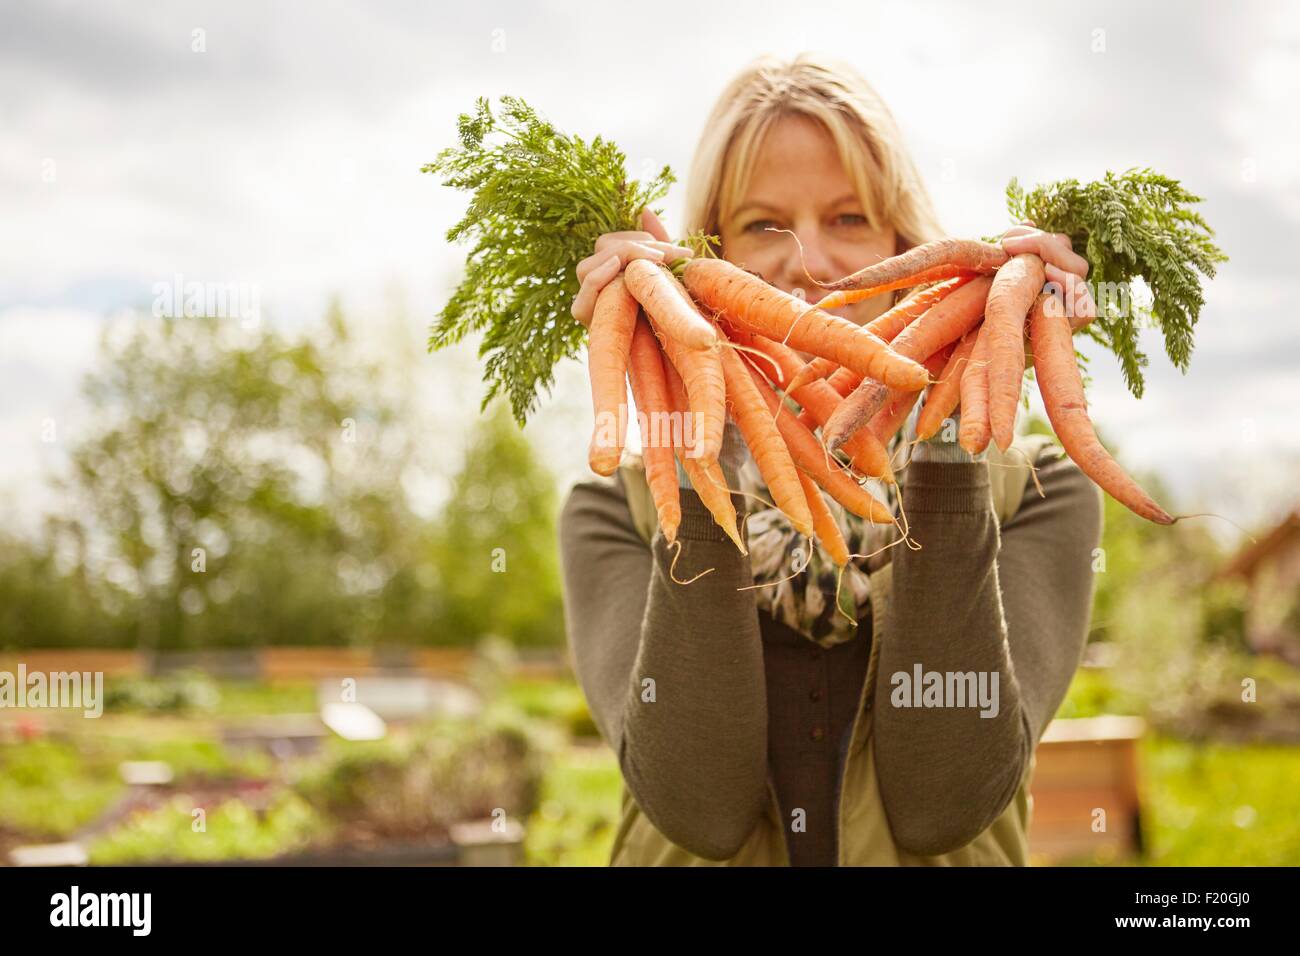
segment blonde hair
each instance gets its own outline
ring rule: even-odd
[[[801,115],[817,121],[830,135],[858,195],[871,229],[893,227],[898,237],[898,252],[943,235],[930,197],[904,144],[893,116],[873,88],[853,68],[838,60],[802,53],[789,62],[774,56],[758,57],[723,90],[708,119],[691,166],[687,190],[684,224],[687,235],[699,231],[718,236],[721,221],[743,200],[763,138],[773,124],[784,116]]]

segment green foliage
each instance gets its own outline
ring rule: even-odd
[[[1145,384],[1141,370],[1150,362],[1138,346],[1138,319],[1150,321],[1163,332],[1167,354],[1176,367],[1185,372],[1192,352],[1192,334],[1204,301],[1200,277],[1213,278],[1218,264],[1228,259],[1212,241],[1214,232],[1190,205],[1203,201],[1176,181],[1148,169],[1131,169],[1119,175],[1108,172],[1102,180],[1084,184],[1072,179],[1042,185],[1026,193],[1013,178],[1007,188],[1007,207],[1015,220],[1030,219],[1041,230],[1069,234],[1074,250],[1090,262],[1089,279],[1095,290],[1118,289],[1119,295],[1096,294],[1099,316],[1084,332],[1118,357],[1127,386],[1140,399]],[[1138,304],[1131,282],[1142,279],[1153,297],[1149,308]]]
[[[106,688],[104,706],[107,711],[145,711],[178,713],[215,711],[220,699],[220,692],[215,682],[200,671],[182,671],[159,678],[119,678],[110,680]]]
[[[532,644],[557,644],[564,639],[555,538],[556,492],[554,480],[502,407],[471,425],[472,450],[441,518],[415,512],[407,490],[411,481],[451,457],[435,455],[428,419],[411,383],[423,362],[404,339],[397,348],[358,342],[335,308],[326,321],[290,337],[269,328],[241,331],[222,319],[130,319],[108,329],[101,361],[87,382],[92,424],[70,451],[71,465],[54,489],[67,503],[34,540],[0,536],[0,647],[136,647],[143,650],[298,645],[406,646],[472,643],[487,633]],[[115,685],[113,707],[183,710],[185,689],[157,681]],[[494,548],[504,548],[505,573],[492,572]],[[447,431],[462,435],[464,423],[447,421]]]
[[[1104,715],[1133,715],[1137,713],[1138,704],[1114,685],[1107,668],[1081,668],[1076,671],[1065,699],[1055,715],[1057,719],[1075,719],[1092,718]]]
[[[157,737],[142,734],[129,736],[95,735],[78,738],[75,742],[46,738],[20,743],[0,744],[0,829],[11,829],[30,835],[33,840],[65,838],[102,815],[126,790],[119,773],[120,763],[129,760],[165,761],[171,768],[176,782],[266,778],[272,773],[271,758],[260,752],[232,752],[210,737],[178,735]]]
[[[574,681],[538,680],[515,680],[505,687],[503,693],[508,702],[528,718],[552,721],[561,725],[570,737],[599,739],[599,731],[590,712],[581,688]]]
[[[517,645],[555,645],[563,642],[562,597],[556,543],[555,516],[558,510],[555,484],[531,445],[512,422],[504,403],[498,402],[471,437],[471,443],[437,528],[438,567],[446,569],[438,589],[440,599],[433,625],[445,643],[472,643],[488,635],[508,638]]]
[[[289,792],[283,792],[265,810],[259,811],[238,799],[224,800],[206,813],[203,831],[194,831],[193,800],[181,793],[161,808],[136,814],[125,823],[91,842],[88,851],[92,865],[114,865],[167,861],[180,862],[266,859],[305,849],[329,830],[329,822],[303,799]]]
[[[438,721],[399,732],[377,742],[332,741],[325,754],[298,770],[294,789],[317,810],[335,820],[380,837],[426,837],[444,833],[453,822],[491,818],[496,808],[502,808],[511,816],[525,816],[535,808],[541,772],[540,758],[527,732],[489,720],[471,721]]]
[[[1300,749],[1295,746],[1196,744],[1155,736],[1143,742],[1142,758],[1147,785],[1144,794],[1144,832],[1149,851],[1147,863],[1165,866],[1300,866],[1300,827],[1296,826],[1295,780],[1300,779]]]
[[[543,780],[539,807],[528,821],[525,844],[525,859],[530,866],[608,866],[619,817],[622,780],[616,759],[608,748],[583,748],[563,749],[550,765]]]
[[[667,166],[648,184],[627,180],[624,155],[616,145],[597,137],[590,142],[560,132],[519,98],[502,97],[500,119],[492,113],[488,100],[480,97],[473,113],[459,116],[460,146],[448,148],[422,170],[441,175],[444,184],[473,194],[466,214],[447,234],[448,241],[473,241],[463,281],[430,330],[429,350],[450,346],[471,332],[484,331],[479,356],[486,356],[484,409],[497,395],[507,395],[516,420],[522,425],[537,403],[539,391],[554,385],[553,367],[562,359],[576,355],[586,332],[569,314],[570,303],[579,289],[574,267],[590,254],[596,239],[605,232],[637,229],[641,210],[664,195],[675,177]]]
[[[240,332],[222,319],[129,320],[105,333],[103,361],[86,384],[96,426],[72,451],[70,475],[61,490],[70,504],[50,529],[55,548],[81,573],[117,584],[109,595],[127,606],[137,626],[132,642],[145,649],[259,645],[264,643],[331,644],[415,640],[428,630],[429,592],[410,586],[427,551],[429,524],[413,515],[401,486],[414,441],[406,397],[387,385],[401,377],[363,354],[336,310],[309,335],[291,339],[270,329]],[[71,637],[74,644],[91,644],[95,631]]]
[[[19,831],[36,839],[63,839],[101,815],[124,791],[124,785],[113,771],[113,765],[81,752],[68,742],[47,739],[0,745],[0,828]]]

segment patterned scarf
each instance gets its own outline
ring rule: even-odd
[[[738,476],[740,489],[746,492],[747,519],[746,530],[754,578],[758,607],[826,649],[854,638],[858,632],[857,621],[867,621],[871,609],[868,575],[890,561],[894,549],[885,547],[901,537],[896,526],[870,523],[848,512],[835,501],[823,495],[852,555],[841,580],[839,569],[820,546],[810,548],[810,541],[794,529],[782,512],[764,503],[772,499],[747,448]],[[866,488],[885,501],[895,515],[899,515],[897,487],[872,480]],[[910,422],[893,439],[888,447],[896,467],[905,454],[895,454],[912,427]],[[840,611],[836,609],[837,581]]]

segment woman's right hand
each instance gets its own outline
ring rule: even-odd
[[[585,326],[589,327],[599,292],[620,273],[625,264],[635,258],[644,258],[656,262],[669,262],[694,255],[691,249],[672,242],[663,224],[649,208],[642,211],[643,231],[623,231],[604,234],[598,238],[593,255],[581,261],[576,268],[580,289],[572,304],[571,311],[574,317]]]

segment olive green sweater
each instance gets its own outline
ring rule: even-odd
[[[574,666],[599,729],[616,754],[628,789],[645,815],[673,842],[700,857],[721,861],[736,854],[766,806],[769,775],[788,821],[795,806],[807,810],[804,828],[786,834],[792,864],[834,864],[839,741],[854,714],[842,706],[864,679],[867,655],[861,647],[839,649],[829,674],[803,672],[819,654],[810,640],[805,655],[790,647],[793,633],[756,609],[749,561],[721,534],[693,491],[683,490],[679,578],[712,566],[715,571],[685,587],[669,579],[672,556],[660,533],[649,547],[635,529],[619,477],[578,483],[565,501],[560,524],[567,630]],[[993,510],[987,462],[913,462],[902,481],[911,534],[921,550],[894,549],[892,630],[881,640],[874,742],[881,792],[890,827],[899,846],[915,854],[937,855],[964,846],[1000,816],[1020,786],[1036,743],[1062,701],[1083,651],[1093,590],[1092,560],[1101,532],[1101,493],[1072,463],[1050,447],[1037,461],[1044,497],[1028,487],[1019,510],[1001,529]],[[918,666],[925,672],[982,672],[999,687],[997,715],[982,718],[978,707],[897,707],[901,674],[912,676]],[[838,698],[820,709],[806,706],[820,688]]]

